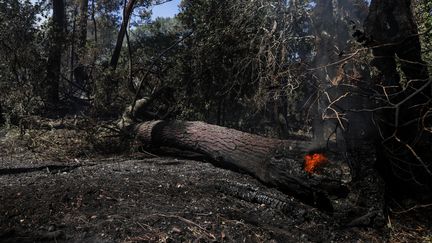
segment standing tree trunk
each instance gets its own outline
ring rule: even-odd
[[[3,115],[3,112],[1,102],[0,105],[0,126],[4,124],[5,122]]]
[[[78,13],[77,7],[75,7],[73,13],[72,32],[71,37],[71,41],[70,60],[70,77],[69,75],[70,82],[73,82],[74,80],[74,74],[75,56],[75,41],[76,33],[77,11]]]
[[[431,81],[428,76],[427,66],[423,61],[421,55],[421,47],[416,23],[412,12],[410,0],[372,0],[369,15],[365,24],[365,30],[375,59],[370,63],[379,70],[380,74],[376,79],[378,83],[377,91],[382,95],[381,100],[386,100],[380,105],[388,108],[380,110],[377,114],[379,128],[382,136],[380,168],[388,182],[398,195],[402,195],[401,189],[405,189],[405,193],[426,194],[432,192],[432,157],[430,152],[431,144],[431,133],[426,131],[427,122],[431,123],[431,117],[427,113],[431,105]],[[402,79],[397,69],[398,63],[407,80]]]
[[[74,69],[74,74],[77,85],[83,89],[86,85],[88,78],[88,76],[83,60],[86,54],[87,31],[88,13],[88,0],[80,0],[79,5],[78,26],[78,30],[77,41],[78,39],[77,48],[77,65]]]
[[[81,56],[81,52],[83,52],[85,48],[87,39],[87,31],[88,11],[88,0],[80,0],[79,7],[78,26],[78,46],[77,44],[78,50],[78,52]]]
[[[95,16],[95,1],[97,0],[92,0],[92,7],[91,18],[93,23],[94,39],[94,40],[97,45],[98,40],[97,35],[97,24]]]
[[[46,78],[43,89],[42,96],[45,102],[51,107],[55,107],[59,100],[59,84],[61,75],[61,58],[62,56],[64,36],[64,21],[65,17],[64,4],[63,0],[53,0],[52,28],[51,31],[51,46],[48,51],[47,72]]]
[[[105,71],[106,75],[102,83],[100,83],[100,87],[95,96],[96,103],[95,105],[96,109],[100,113],[110,114],[112,112],[113,96],[118,84],[116,80],[113,76],[117,66],[120,56],[124,38],[126,34],[129,21],[135,5],[137,1],[135,0],[129,0],[125,7],[124,7],[122,23],[118,34],[116,43],[111,59],[109,66]]]
[[[118,34],[116,43],[113,54],[111,58],[110,65],[111,70],[115,70],[117,66],[121,51],[121,50],[126,33],[130,18],[131,15],[133,11],[136,1],[137,0],[129,0],[127,4],[124,9],[122,23]]]

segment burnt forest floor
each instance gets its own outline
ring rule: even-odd
[[[91,153],[91,149],[81,142],[83,134],[64,129],[41,132],[27,131],[20,135],[18,129],[7,132],[3,130],[0,134],[0,242],[384,242],[432,242],[432,206],[422,205],[404,211],[399,209],[389,215],[387,226],[381,229],[347,227],[337,224],[332,217],[275,190],[264,186],[250,176],[223,169],[203,161],[164,156],[157,156],[136,152],[103,156]],[[249,202],[225,193],[219,186],[229,184],[239,184],[279,198],[285,198],[290,210],[279,211],[264,204]]]

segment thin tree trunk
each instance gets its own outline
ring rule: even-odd
[[[3,115],[3,111],[1,103],[0,104],[0,126],[4,124],[5,122]]]
[[[132,14],[136,1],[137,0],[129,0],[129,1],[125,7],[122,22],[121,27],[118,34],[116,43],[113,54],[111,58],[110,65],[111,70],[115,70],[117,66],[119,60],[124,38],[126,34],[127,29],[131,14]]]
[[[47,65],[47,73],[45,87],[41,87],[44,89],[43,96],[44,100],[50,105],[54,106],[58,103],[59,99],[59,84],[61,75],[61,63],[62,51],[64,36],[64,18],[65,20],[64,4],[63,0],[53,0],[53,12],[52,17],[53,21],[52,32],[52,44],[49,50]]]
[[[72,83],[74,82],[74,74],[75,56],[75,44],[76,28],[76,24],[77,8],[75,7],[73,16],[72,31],[71,42],[70,61],[70,76],[69,78]]]
[[[74,69],[74,74],[76,82],[80,87],[86,87],[88,79],[88,74],[85,66],[84,61],[86,54],[87,33],[88,11],[88,0],[80,0],[79,5],[79,10],[78,19],[77,48],[76,54],[76,61],[77,65]]]
[[[120,56],[124,38],[125,38],[130,17],[133,11],[136,1],[137,0],[130,0],[127,4],[124,9],[122,22],[117,38],[116,44],[110,61],[109,70],[106,70],[107,74],[103,82],[103,86],[99,89],[103,91],[100,94],[96,96],[95,100],[97,100],[96,105],[97,108],[100,112],[109,114],[111,110],[112,103],[113,97],[115,94],[114,90],[117,88],[118,84],[116,80],[112,76],[116,70],[117,66]]]
[[[79,6],[78,27],[78,46],[77,44],[79,56],[80,55],[81,56],[85,48],[87,39],[87,31],[88,11],[88,0],[80,0]]]
[[[133,62],[132,51],[128,31],[127,28],[125,34],[126,38],[128,51],[128,63],[129,67],[128,74],[128,79],[129,87],[134,88],[130,91],[133,91],[133,93],[136,93],[136,89],[134,87],[132,73],[133,75],[133,65],[132,60]],[[126,8],[126,0],[124,2],[124,11]]]
[[[95,16],[95,1],[97,0],[92,0],[92,16],[91,16],[93,24],[94,32],[94,40],[97,45],[98,40],[97,37],[97,24]]]

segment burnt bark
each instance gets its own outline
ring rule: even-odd
[[[52,20],[51,39],[52,43],[49,49],[48,59],[47,64],[47,73],[45,82],[42,88],[43,89],[42,96],[44,100],[49,106],[54,106],[58,103],[59,99],[59,85],[60,79],[62,50],[64,39],[64,23],[65,15],[64,4],[63,0],[53,0],[53,9]]]
[[[91,17],[93,24],[94,41],[97,45],[98,42],[97,33],[97,24],[95,16],[95,1],[97,0],[92,0],[92,6]]]
[[[218,183],[214,185],[217,190],[223,193],[227,194],[231,196],[236,197],[249,202],[266,205],[272,208],[274,208],[286,213],[292,213],[298,211],[289,203],[291,202],[284,197],[279,197],[274,194],[263,193],[260,189],[251,185],[225,181],[218,181]]]
[[[88,0],[80,0],[79,5],[78,25],[78,52],[80,53],[85,49],[87,38],[87,31],[88,11]]]
[[[305,172],[303,168],[303,156],[313,148],[312,143],[305,141],[271,139],[219,126],[207,124],[202,122],[191,122],[175,121],[171,122],[161,121],[153,121],[134,125],[132,132],[145,144],[151,146],[170,146],[176,148],[198,152],[204,155],[220,166],[245,172],[255,177],[265,184],[276,188],[301,200],[306,203],[326,211],[332,211],[333,207],[328,195],[341,196],[346,196],[347,188],[341,180],[317,175],[313,176]]]
[[[432,158],[430,154],[431,134],[425,131],[425,125],[431,122],[431,117],[426,114],[431,105],[431,81],[428,75],[427,66],[421,58],[421,48],[418,30],[412,11],[410,0],[372,0],[369,14],[365,23],[365,28],[368,44],[372,49],[374,58],[371,64],[379,70],[381,74],[376,77],[377,90],[381,95],[380,107],[388,107],[384,109],[380,109],[376,114],[378,118],[377,122],[381,137],[380,151],[382,151],[379,167],[389,185],[398,195],[402,195],[401,190],[410,194],[424,195],[426,191],[430,195],[432,191]],[[402,79],[397,69],[398,62],[406,80]]]
[[[78,12],[77,7],[75,7],[73,12],[73,16],[71,36],[71,43],[70,60],[70,71],[69,78],[72,83],[74,80],[74,73],[75,55],[75,46],[76,28],[76,22],[77,10]]]
[[[78,12],[77,17],[74,17],[73,28],[73,37],[71,57],[72,74],[75,79],[75,83],[81,93],[85,90],[89,76],[85,66],[84,61],[86,53],[87,33],[88,11],[88,0],[80,0],[77,6],[75,11]],[[76,49],[74,44],[75,35],[77,40]],[[70,80],[73,81],[72,77]]]

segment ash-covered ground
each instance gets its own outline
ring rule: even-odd
[[[268,188],[250,176],[220,168],[204,161],[183,159],[172,157],[156,156],[140,153],[106,156],[95,155],[77,156],[67,156],[60,151],[56,154],[33,147],[29,147],[29,139],[3,138],[1,142],[0,173],[0,242],[380,242],[384,241],[399,242],[432,242],[432,226],[431,207],[424,206],[389,214],[387,226],[379,229],[364,227],[347,227],[338,223],[334,216],[320,211],[274,189]],[[275,198],[282,198],[285,204],[283,208],[272,207],[263,203],[247,201],[221,189],[229,185],[239,185]],[[48,146],[57,140],[44,139],[44,144]]]

